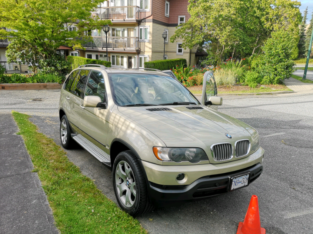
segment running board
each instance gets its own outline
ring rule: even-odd
[[[80,145],[97,159],[102,163],[107,164],[105,165],[111,166],[110,157],[109,155],[102,150],[87,139],[81,135],[79,134],[76,135],[72,134],[72,138]]]

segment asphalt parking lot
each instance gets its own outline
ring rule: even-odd
[[[232,233],[236,233],[238,222],[243,221],[252,194],[258,195],[262,225],[269,233],[313,233],[313,204],[312,200],[313,186],[313,177],[311,169],[313,165],[313,111],[312,106],[313,94],[289,94],[274,96],[228,96],[224,98],[224,104],[219,111],[244,121],[257,129],[260,135],[260,144],[266,150],[264,165],[264,171],[262,176],[248,187],[230,193],[207,199],[173,204],[164,204],[152,213],[138,218],[142,225],[151,233]],[[51,91],[0,91],[0,115],[14,110],[32,115],[31,120],[38,126],[40,131],[52,138],[59,144],[59,129],[58,108],[59,92]],[[69,159],[79,167],[83,173],[93,179],[98,187],[107,197],[116,202],[112,185],[111,170],[99,162],[83,149],[78,148],[67,152]],[[33,100],[41,97],[41,101]]]

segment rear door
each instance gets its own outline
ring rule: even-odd
[[[74,117],[73,116],[74,112],[73,111],[74,106],[72,101],[74,97],[70,90],[73,83],[73,82],[79,74],[80,72],[80,70],[74,70],[69,76],[65,82],[63,88],[61,96],[61,105],[63,108],[66,114],[69,121],[71,122]]]
[[[81,128],[80,123],[80,116],[82,112],[83,108],[82,103],[83,105],[84,94],[87,81],[90,70],[81,70],[80,72],[73,81],[73,82],[70,89],[70,98],[71,106],[70,121],[72,125],[73,123],[76,127]]]

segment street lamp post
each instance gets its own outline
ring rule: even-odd
[[[105,25],[103,28],[103,30],[106,35],[106,53],[107,61],[109,61],[108,54],[108,48],[107,37],[107,33],[108,33],[110,29],[109,25]]]
[[[162,34],[162,36],[164,40],[164,52],[163,59],[165,60],[166,59],[165,56],[165,42],[167,37],[167,33],[165,30]]]
[[[308,53],[306,63],[305,69],[303,77],[303,80],[305,80],[307,75],[307,73],[309,62],[311,51],[312,47],[313,35],[313,29],[312,31],[311,38],[309,47],[308,49]]]

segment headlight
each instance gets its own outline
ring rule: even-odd
[[[175,162],[188,161],[192,163],[196,163],[200,161],[207,160],[208,160],[208,158],[206,154],[202,149],[198,148],[169,148],[157,147],[153,147],[153,151],[156,158],[162,161],[173,161]]]
[[[259,135],[257,131],[254,131],[256,132],[252,135],[251,140],[252,138],[251,147],[251,152],[256,152],[254,151],[258,150],[259,146]]]

